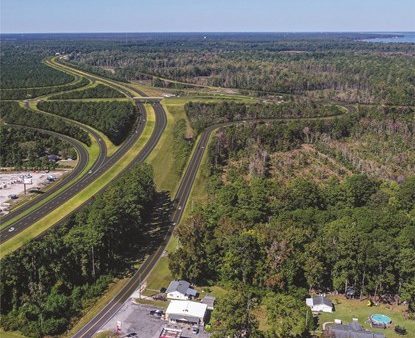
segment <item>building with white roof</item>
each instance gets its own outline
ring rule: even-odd
[[[166,311],[166,318],[171,322],[184,322],[192,324],[204,324],[204,322],[207,310],[207,304],[200,303],[198,302],[188,301],[172,300],[169,305]]]

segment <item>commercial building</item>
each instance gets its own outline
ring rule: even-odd
[[[175,323],[180,322],[199,325],[203,325],[205,320],[207,309],[207,305],[202,303],[191,301],[172,300],[169,305],[166,311],[166,319],[170,321]]]

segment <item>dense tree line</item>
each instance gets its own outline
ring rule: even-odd
[[[49,161],[47,155],[50,154],[59,155],[63,158],[70,157],[76,160],[77,154],[70,144],[56,137],[31,129],[17,128],[13,128],[6,126],[0,126],[0,167],[30,168],[43,169],[50,169],[55,167],[57,163]]]
[[[415,315],[415,208],[415,177],[408,177],[400,184],[358,174],[348,176],[341,180],[334,179],[319,184],[297,176],[285,181],[275,180],[268,172],[269,156],[274,151],[287,151],[300,146],[313,136],[325,134],[337,139],[350,136],[359,120],[354,116],[343,117],[327,121],[307,121],[232,126],[219,130],[209,149],[209,166],[211,175],[208,186],[209,201],[198,208],[189,219],[177,228],[176,233],[180,242],[179,249],[169,256],[169,266],[174,275],[202,285],[219,283],[228,289],[237,291],[218,303],[213,315],[213,331],[217,337],[253,332],[252,336],[289,337],[306,336],[313,323],[305,321],[305,296],[312,290],[322,292],[336,291],[343,294],[348,287],[354,287],[357,296],[369,296],[381,301],[408,301],[410,314]],[[265,333],[258,331],[258,324],[251,312],[256,308],[264,308],[270,329]],[[240,167],[229,164],[248,157],[248,165]]]
[[[106,101],[97,102],[53,101],[44,101],[37,104],[41,110],[69,118],[86,124],[96,128],[106,134],[113,143],[117,145],[123,142],[133,128],[137,115],[136,107],[130,102]]]
[[[42,61],[42,56],[31,51],[19,49],[12,45],[8,49],[8,46],[2,43],[2,55],[0,63],[0,67],[2,70],[0,78],[0,86],[2,89],[9,88],[24,88],[43,87],[64,84],[74,80],[73,76],[67,74],[47,66]]]
[[[213,124],[236,121],[259,119],[288,118],[298,118],[311,117],[339,115],[345,112],[343,108],[333,104],[324,104],[318,103],[308,100],[302,100],[299,102],[291,102],[276,104],[265,104],[261,103],[249,104],[232,101],[221,101],[217,103],[189,102],[185,104],[185,111],[194,128],[199,132],[208,126]]]
[[[57,94],[50,97],[51,100],[70,99],[75,99],[98,98],[121,98],[126,97],[122,93],[112,88],[102,84],[98,84],[92,87],[81,90],[72,91],[60,94]]]
[[[96,197],[93,203],[74,216],[64,225],[49,231],[41,238],[32,241],[20,249],[2,259],[0,285],[2,315],[0,322],[4,330],[18,330],[27,336],[38,337],[62,334],[69,326],[73,318],[80,315],[82,310],[93,299],[102,294],[114,276],[126,271],[131,254],[137,251],[138,243],[142,235],[143,227],[154,203],[155,191],[151,168],[147,165],[141,164],[135,167],[102,194]]]
[[[14,124],[49,130],[72,137],[79,140],[87,145],[91,143],[88,133],[79,127],[62,120],[58,117],[56,117],[29,110],[21,107],[17,102],[10,102],[0,101],[0,112],[4,122]]]
[[[12,100],[25,99],[29,99],[48,94],[64,91],[71,90],[83,87],[89,84],[89,80],[83,78],[78,81],[66,85],[47,87],[23,88],[6,89],[0,90],[0,98],[4,100]]]
[[[139,80],[154,76],[153,84],[157,86],[176,86],[167,83],[159,77],[201,85],[243,89],[268,93],[305,94],[314,97],[334,98],[350,102],[402,104],[414,105],[414,45],[372,44],[354,40],[350,37],[322,35],[308,38],[295,34],[283,38],[267,40],[271,35],[254,38],[247,36],[242,36],[238,39],[233,38],[225,43],[226,36],[202,42],[196,39],[156,42],[148,46],[141,45],[119,46],[106,50],[97,50],[90,53],[76,54],[73,59],[76,63],[97,67],[113,69],[118,76],[130,80]]]

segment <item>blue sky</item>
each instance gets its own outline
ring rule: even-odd
[[[415,0],[240,0],[73,0],[0,0],[0,28],[2,33],[53,32],[154,32],[213,31],[217,32],[232,31],[252,32],[259,31],[275,32],[302,31],[415,31]]]

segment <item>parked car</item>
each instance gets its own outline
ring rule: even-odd
[[[194,325],[193,327],[192,325],[192,332],[196,334],[200,333],[199,332],[199,326]]]
[[[150,313],[150,315],[157,317],[162,317],[164,313],[163,312],[162,310],[151,310]]]

